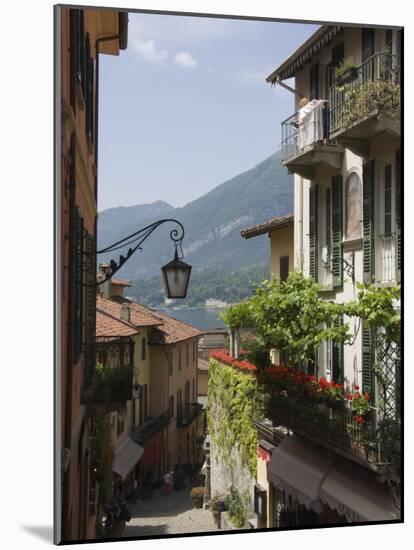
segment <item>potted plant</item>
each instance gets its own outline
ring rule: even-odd
[[[200,486],[198,487],[194,487],[191,491],[191,497],[193,501],[195,509],[196,508],[202,508],[205,489],[205,488]]]
[[[349,57],[343,61],[339,66],[335,68],[335,83],[338,87],[342,85],[357,78],[357,67],[352,57]]]

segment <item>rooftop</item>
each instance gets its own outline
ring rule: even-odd
[[[123,303],[129,303],[131,310],[131,322],[135,324],[135,315],[150,318],[156,322],[152,322],[154,329],[149,340],[150,344],[166,345],[180,342],[191,338],[203,336],[204,332],[187,323],[175,319],[164,313],[152,309],[137,303],[131,301],[123,297],[117,296],[108,301],[120,306]]]
[[[97,308],[96,313],[96,337],[105,337],[112,338],[130,336],[136,335],[139,332],[135,326],[114,316],[103,310]]]
[[[294,221],[294,214],[290,214],[285,216],[273,218],[267,221],[245,229],[241,231],[241,236],[247,239],[293,225]]]
[[[323,25],[314,33],[286,60],[266,78],[266,81],[274,84],[280,81],[293,77],[297,71],[301,69],[305,63],[309,62],[314,55],[315,55],[334,38],[337,34],[343,30],[343,26],[337,26]]]
[[[143,327],[147,326],[148,327],[160,325],[162,324],[161,319],[152,314],[150,310],[144,312],[139,305],[121,297],[115,297],[112,299],[108,299],[101,296],[97,296],[97,307],[116,318],[119,319],[121,316],[122,303],[128,303],[130,306],[130,323],[134,326]]]

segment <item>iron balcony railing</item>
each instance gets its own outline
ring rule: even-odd
[[[330,133],[332,134],[355,123],[360,115],[369,114],[367,111],[372,111],[388,109],[393,101],[395,90],[380,83],[391,82],[399,86],[400,72],[398,57],[387,52],[378,52],[358,66],[347,71],[349,76],[346,80],[343,74],[330,88],[329,92],[330,126]],[[366,91],[366,96],[358,97],[357,90],[361,92]],[[374,81],[378,86],[377,90],[372,89]]]
[[[131,437],[133,441],[142,446],[146,444],[152,438],[159,433],[170,423],[171,419],[170,409],[168,409],[156,417],[151,417],[146,420],[142,425],[134,429],[132,433]]]
[[[329,134],[329,117],[328,102],[323,99],[316,107],[307,114],[303,116],[303,110],[298,111],[281,123],[282,135],[281,147],[282,151],[282,162],[303,152],[317,142],[322,142],[328,138]]]
[[[198,416],[201,410],[202,406],[197,403],[191,403],[186,406],[181,410],[177,416],[177,428],[185,428],[189,426]]]
[[[85,359],[85,372],[82,396],[84,402],[91,403],[116,403],[123,404],[132,398],[132,394],[134,367],[134,341],[128,338],[109,339],[105,338],[96,338],[91,342],[83,344]]]
[[[282,425],[291,430],[296,434],[363,464],[371,467],[377,471],[386,461],[385,457],[382,452],[382,443],[378,436],[378,415],[374,408],[361,424],[361,419],[352,414],[351,408],[345,403],[340,402],[332,408],[326,405],[312,402],[297,402],[289,398],[282,398],[278,397],[271,400],[268,413],[274,425]]]

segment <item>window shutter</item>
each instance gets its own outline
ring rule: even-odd
[[[395,165],[396,197],[396,263],[396,267],[397,281],[399,282],[401,279],[401,260],[402,256],[401,233],[401,152],[399,149],[396,153]]]
[[[86,96],[85,100],[86,104],[86,130],[88,139],[92,143],[94,138],[93,131],[93,106],[94,84],[94,61],[91,56],[90,49],[90,44],[89,33],[87,33],[85,40],[85,46],[86,68],[85,72],[86,74]]]
[[[364,283],[372,283],[375,271],[374,267],[375,263],[374,248],[374,168],[374,161],[372,160],[363,165],[363,279]]]
[[[366,323],[363,323],[362,332],[362,392],[367,393],[373,398],[374,389],[373,380],[373,371],[372,367],[373,359],[372,331]]]
[[[342,237],[343,215],[343,194],[342,189],[343,185],[342,180],[342,176],[339,175],[332,178],[332,278],[334,287],[340,287],[343,283],[343,262]]]
[[[332,376],[334,381],[339,384],[343,384],[344,380],[344,346],[343,342],[332,342]],[[337,327],[343,325],[343,318],[339,318],[341,319],[336,319],[334,325]]]
[[[87,233],[86,238],[86,293],[85,300],[86,304],[85,311],[85,341],[90,342],[94,339],[95,331],[95,319],[96,297],[95,287],[96,282],[95,280],[96,276],[95,269],[95,236]]]
[[[317,206],[318,202],[318,187],[315,183],[315,185],[309,189],[309,244],[310,248],[309,271],[311,277],[317,282],[318,276],[318,261],[317,254],[318,250],[317,235],[317,225],[318,210]]]
[[[73,360],[76,362],[81,352],[82,340],[83,296],[83,219],[80,215],[79,207],[75,207],[73,211],[72,234],[72,263],[73,267],[72,278],[72,298],[73,302],[72,323],[72,346]]]

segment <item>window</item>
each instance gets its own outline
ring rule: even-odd
[[[280,269],[279,267],[280,273],[280,278],[283,282],[287,279],[289,271],[289,256],[284,256],[280,257]]]
[[[192,382],[192,401],[194,402],[196,401],[195,392],[195,379],[193,379]]]
[[[166,358],[168,366],[169,375],[170,377],[173,373],[173,355],[171,350],[168,350],[166,356]]]
[[[359,176],[356,172],[352,172],[347,179],[345,187],[345,238],[348,240],[358,239],[362,237],[362,228],[361,223],[362,215],[361,208],[362,204],[361,195],[361,180]]]
[[[177,392],[177,416],[178,420],[181,420],[182,414],[182,391],[180,388]]]
[[[193,341],[193,362],[197,361],[196,360],[196,356],[197,342],[195,341]]]
[[[187,342],[186,347],[186,367],[190,366],[189,365],[189,345]]]
[[[189,405],[189,381],[186,381],[185,386],[185,408],[187,409]]]
[[[145,360],[146,358],[146,339],[144,336],[141,340],[141,360]]]
[[[181,370],[182,364],[182,350],[181,346],[179,346],[178,351],[178,370]]]

